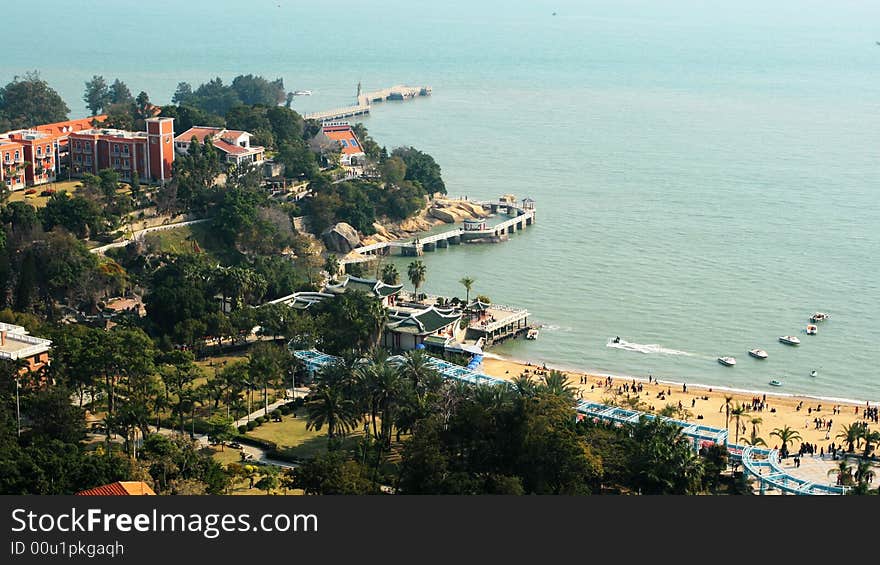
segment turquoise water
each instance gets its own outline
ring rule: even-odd
[[[772,377],[786,382],[781,391],[856,398],[880,399],[875,366],[880,305],[880,162],[880,28],[880,2],[782,1],[773,2],[639,1],[573,2],[376,2],[341,6],[280,0],[140,3],[97,0],[85,8],[54,0],[40,4],[51,19],[76,31],[35,52],[23,25],[7,28],[0,82],[36,67],[62,93],[76,115],[83,112],[82,83],[95,73],[124,79],[135,92],[145,88],[156,102],[167,102],[179,80],[198,81],[250,72],[283,77],[288,89],[312,89],[314,96],[295,100],[301,112],[351,103],[358,80],[368,89],[403,83],[432,85],[434,97],[378,106],[365,121],[375,137],[390,146],[413,144],[437,157],[451,194],[488,199],[509,192],[538,201],[538,223],[502,245],[461,246],[427,255],[429,293],[464,293],[457,280],[467,274],[477,279],[476,290],[496,301],[526,306],[545,327],[536,342],[508,342],[496,352],[517,358],[569,367],[761,390]],[[818,309],[833,315],[814,338],[802,334],[809,314]],[[29,20],[31,8],[20,4],[4,7],[4,17]],[[649,353],[607,347],[610,336],[630,341]],[[775,340],[784,333],[801,336],[800,348],[785,347]],[[745,354],[752,347],[766,348],[771,359],[759,363]],[[714,359],[721,354],[737,356],[736,368],[722,368]]]

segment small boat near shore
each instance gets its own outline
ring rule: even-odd
[[[782,381],[781,381],[777,379],[772,379],[769,383],[771,386],[780,387],[783,385]]]
[[[805,330],[807,335],[816,335],[818,331],[818,327],[815,325],[811,324],[806,326],[806,330]]]
[[[788,336],[781,336],[778,338],[779,342],[787,345],[796,346],[800,344],[799,338],[790,335]]]
[[[817,323],[825,321],[830,318],[827,313],[819,312],[814,312],[810,318],[811,323]]]
[[[719,357],[718,360],[719,363],[725,366],[731,367],[736,365],[736,359],[733,357],[726,356],[724,357]]]
[[[529,329],[526,335],[526,339],[529,340],[536,340],[539,334],[539,330],[536,328],[532,328],[530,329]]]
[[[810,376],[815,378],[817,376],[817,372],[816,370],[812,370],[810,374]]]
[[[761,349],[753,349],[748,352],[751,357],[762,360],[767,360],[768,356],[767,352]]]
[[[297,90],[293,92],[294,97],[295,96],[311,96],[313,91],[309,90]]]

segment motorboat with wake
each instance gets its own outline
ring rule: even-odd
[[[816,370],[812,370],[810,374],[810,376],[815,378],[817,376],[817,372]]]
[[[782,343],[788,345],[796,346],[800,344],[800,340],[797,337],[788,335],[790,336],[781,336],[777,339]]]
[[[526,335],[526,339],[529,340],[536,340],[539,334],[539,330],[536,328],[530,328],[527,333]]]
[[[817,323],[826,321],[831,317],[827,313],[819,312],[814,312],[810,318],[810,322]]]
[[[724,356],[726,357],[719,357],[718,360],[719,363],[725,366],[731,367],[736,365],[736,361],[734,357]]]
[[[813,324],[811,324],[806,326],[806,330],[805,330],[807,335],[816,335],[818,331],[818,326]]]
[[[768,356],[767,352],[761,349],[753,349],[748,352],[751,357],[762,360],[767,360]]]

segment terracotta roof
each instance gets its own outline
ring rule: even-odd
[[[98,115],[92,117],[66,121],[36,126],[34,129],[38,131],[55,135],[61,135],[67,133],[89,129],[93,128],[92,121],[96,120],[101,123],[107,119],[107,115]]]
[[[78,492],[76,495],[81,496],[115,496],[138,495],[156,495],[152,488],[144,482],[140,481],[121,481]]]
[[[223,151],[226,153],[236,155],[241,155],[249,153],[257,147],[248,148],[242,147],[237,145],[231,144],[226,141],[222,139],[217,139],[219,140],[214,141],[214,147]]]
[[[348,126],[327,126],[322,129],[325,136],[332,140],[337,142],[341,147],[342,152],[346,154],[359,154],[364,152],[352,129]]]
[[[196,126],[191,128],[179,135],[175,137],[175,141],[190,142],[194,136],[196,138],[203,143],[206,137],[213,137],[224,130],[222,128],[210,127],[200,127]]]

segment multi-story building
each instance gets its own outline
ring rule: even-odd
[[[20,143],[4,138],[0,138],[0,182],[9,190],[17,190],[24,189],[26,185],[25,180],[25,170],[24,148]]]
[[[92,129],[71,133],[69,137],[71,172],[73,176],[81,176],[86,173],[97,174],[100,170],[109,168],[117,171],[123,180],[131,180],[136,172],[140,180],[161,183],[171,178],[174,153],[172,142],[173,136],[173,118],[162,117],[146,119],[147,132],[132,132],[115,129]]]
[[[49,364],[49,349],[52,342],[46,339],[31,336],[24,327],[0,322],[0,360],[15,361],[24,361],[23,365],[20,371],[21,376],[29,373],[41,377],[44,370]]]
[[[183,155],[188,153],[191,142],[194,138],[203,143],[209,138],[214,146],[220,152],[223,162],[232,165],[252,164],[259,165],[265,161],[265,147],[250,144],[251,134],[245,131],[229,130],[221,128],[201,126],[195,126],[174,138],[176,152]]]
[[[344,166],[351,166],[364,165],[365,154],[351,125],[344,121],[335,121],[331,122],[324,122],[321,129],[310,142],[312,150],[321,154],[331,151],[340,151],[340,164]]]
[[[57,136],[36,130],[17,130],[5,134],[6,138],[21,145],[24,161],[25,183],[29,186],[39,185],[55,181],[57,174]]]

